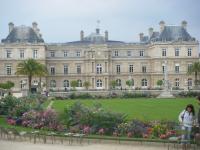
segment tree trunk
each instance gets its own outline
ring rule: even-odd
[[[31,88],[32,76],[28,76],[28,80],[29,88],[29,92],[31,92]]]

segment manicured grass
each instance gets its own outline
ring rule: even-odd
[[[187,104],[193,104],[196,108],[198,107],[195,98],[181,98],[167,99],[147,98],[135,98],[133,99],[108,99],[88,100],[55,100],[52,106],[52,107],[56,109],[57,112],[62,113],[63,113],[64,109],[70,106],[76,101],[80,101],[85,105],[87,106],[91,106],[96,103],[101,103],[104,108],[113,112],[118,112],[123,113],[127,115],[127,119],[130,120],[135,118],[138,119],[150,121],[151,120],[163,120],[178,121],[178,116],[181,111],[185,108]]]

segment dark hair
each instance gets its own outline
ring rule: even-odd
[[[199,100],[200,102],[200,94],[198,97],[197,95],[197,100]]]
[[[191,111],[194,116],[195,116],[195,110],[193,105],[192,104],[188,104],[185,109],[187,111],[188,108],[191,108]]]

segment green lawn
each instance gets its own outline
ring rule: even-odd
[[[140,119],[143,120],[165,120],[178,121],[178,116],[180,112],[184,109],[186,105],[192,103],[196,108],[197,111],[197,104],[195,98],[183,98],[167,99],[147,98],[135,98],[133,99],[108,99],[88,100],[81,100],[82,103],[87,106],[91,106],[96,103],[101,103],[104,108],[111,111],[116,112],[118,112],[127,114],[127,118],[130,120],[134,118]],[[64,108],[68,107],[78,100],[55,100],[52,106],[56,109],[57,112],[62,113],[64,109]]]

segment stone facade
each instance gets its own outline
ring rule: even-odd
[[[61,91],[71,89],[70,83],[73,79],[79,81],[78,91],[84,89],[83,85],[85,81],[89,81],[91,85],[88,89],[95,90],[107,90],[111,88],[110,83],[113,79],[117,81],[117,88],[124,89],[130,88],[126,84],[126,80],[132,80],[133,84],[132,89],[139,88],[143,88],[144,89],[157,87],[157,81],[164,78],[163,70],[165,69],[165,61],[167,61],[168,78],[171,85],[171,87],[177,87],[187,89],[192,87],[194,83],[194,76],[187,75],[188,67],[194,62],[199,60],[199,42],[189,35],[187,31],[187,22],[184,20],[180,26],[166,26],[163,20],[160,23],[160,32],[154,32],[153,28],[149,28],[149,35],[145,37],[143,33],[140,33],[140,41],[136,43],[127,43],[120,41],[115,41],[109,40],[108,31],[103,34],[100,33],[100,29],[97,28],[95,32],[85,37],[83,31],[80,32],[80,41],[57,44],[44,43],[36,23],[34,21],[32,28],[30,27],[21,26],[15,27],[13,23],[9,23],[9,34],[7,38],[2,40],[0,47],[0,82],[11,81],[15,82],[15,88],[12,90],[19,91],[28,87],[27,78],[26,76],[16,76],[15,73],[17,63],[28,58],[33,58],[46,65],[49,71],[49,75],[41,80],[49,91],[51,89]],[[38,78],[33,78],[33,87],[37,86]]]

